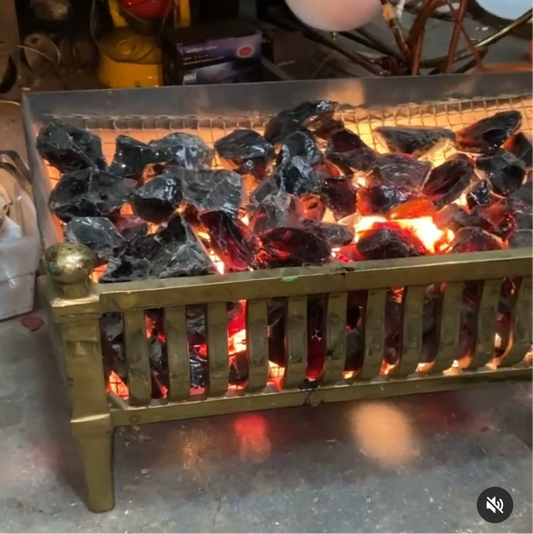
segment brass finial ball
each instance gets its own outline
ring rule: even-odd
[[[96,266],[95,258],[91,250],[83,244],[75,243],[58,243],[50,247],[45,251],[44,258],[45,269],[48,275],[56,281],[63,284],[78,284],[86,282]]]

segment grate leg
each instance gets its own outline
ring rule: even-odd
[[[115,504],[113,473],[114,432],[106,432],[100,434],[78,437],[83,459],[84,471],[87,494],[87,505],[90,510],[97,513],[106,512],[114,508]]]

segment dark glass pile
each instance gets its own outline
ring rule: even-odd
[[[375,142],[388,152],[378,152],[336,118],[338,102],[311,101],[281,112],[269,120],[263,133],[239,128],[209,147],[199,136],[179,132],[145,143],[124,135],[117,136],[113,161],[106,161],[97,135],[57,121],[40,129],[36,145],[42,157],[61,172],[61,178],[50,194],[49,208],[64,224],[65,240],[83,243],[93,250],[102,272],[100,283],[216,274],[214,255],[224,264],[225,272],[311,265],[420,256],[433,253],[401,220],[430,216],[437,227],[454,231],[455,238],[437,251],[444,254],[532,246],[532,145],[521,129],[522,115],[517,111],[503,111],[454,132],[441,127],[381,126],[373,131]],[[355,333],[360,329],[363,300],[353,297],[348,319]],[[382,220],[355,237],[354,225],[360,216],[378,215]],[[284,337],[283,311],[273,302],[271,331]],[[389,307],[401,306],[401,293],[391,290]],[[436,167],[430,160],[445,151],[453,154]],[[428,303],[442,293],[441,288],[430,288]],[[347,334],[356,355],[362,342]],[[310,298],[310,305],[322,310],[324,300]],[[388,338],[399,338],[394,328]],[[314,311],[308,321],[318,321]],[[310,353],[316,343],[309,338]],[[215,168],[217,158],[224,168]],[[314,330],[322,332],[322,322]]]

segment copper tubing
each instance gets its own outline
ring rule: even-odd
[[[471,69],[477,66],[480,61],[484,59],[488,52],[488,48],[487,47],[477,50],[479,56],[479,60],[476,58],[472,59],[452,72],[455,74],[461,74],[467,72]],[[442,73],[441,67],[437,67],[429,72],[429,75],[434,75]]]
[[[479,65],[482,65],[482,61],[488,52],[488,48],[478,49],[477,51],[479,55],[479,59],[477,58],[472,59],[465,64],[453,71],[454,74],[462,74],[467,72],[471,69]],[[440,73],[440,68],[439,71]]]
[[[461,33],[464,29],[462,24],[467,10],[468,0],[461,0],[458,11],[456,11],[449,1],[446,1],[454,17],[454,27],[448,51],[448,57],[445,65],[444,72],[449,73],[453,72],[453,67],[456,57],[457,49]]]
[[[517,28],[528,22],[533,17],[533,10],[530,10],[506,26],[499,31],[476,43],[475,48],[478,50],[485,47],[489,47],[499,41],[508,34]],[[436,58],[424,61],[421,63],[422,67],[434,67],[446,61],[447,55],[440,58]],[[469,49],[463,49],[457,53],[457,60],[464,59],[469,56]]]
[[[464,34],[468,44],[470,52],[476,60],[480,61],[481,59],[477,51],[476,46],[469,37],[462,23],[466,14],[467,0],[461,0],[459,15],[450,4],[448,0],[429,0],[423,6],[420,11],[412,26],[407,39],[408,44],[413,51],[411,62],[411,74],[418,75],[422,63],[421,58],[423,46],[425,29],[427,22],[435,10],[442,5],[448,5],[455,17],[454,29],[447,56],[441,59],[445,66],[444,72],[449,73],[453,71],[453,65],[458,59],[456,51],[461,31]]]
[[[408,47],[413,51],[420,36],[420,35],[424,33],[427,22],[431,16],[432,13],[439,7],[444,4],[444,0],[428,0],[421,8],[410,29],[406,40]]]
[[[432,13],[439,7],[444,4],[444,0],[428,0],[421,9],[418,15],[413,22],[407,38],[407,45],[412,52],[411,63],[411,74],[415,76],[419,74],[425,27]]]
[[[470,37],[463,24],[464,19],[468,3],[469,0],[465,0],[465,12],[461,14],[456,14],[456,11],[450,1],[446,0],[446,2],[449,6],[458,24],[454,26],[454,33],[458,28],[462,31],[470,51],[473,57],[473,61],[468,63],[474,63],[472,64],[484,70],[483,59],[488,51],[488,48],[477,48],[475,44]],[[453,60],[449,66],[445,64],[445,72],[449,73],[453,72],[453,63],[459,60],[457,52],[457,43],[451,42],[448,53],[448,60],[452,59]],[[481,53],[482,49],[486,51],[482,55]],[[452,46],[454,47],[452,52]]]

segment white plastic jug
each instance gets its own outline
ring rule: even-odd
[[[17,168],[17,161],[10,157],[8,152],[0,150],[0,219],[2,219],[0,229],[0,321],[32,311],[34,303],[34,294],[35,276],[38,266],[40,254],[40,241],[35,208],[30,194],[15,177],[11,169]]]
[[[381,4],[380,0],[286,0],[287,5],[296,17],[305,24],[313,28],[330,32],[349,31],[364,25],[368,23],[381,12]]]

